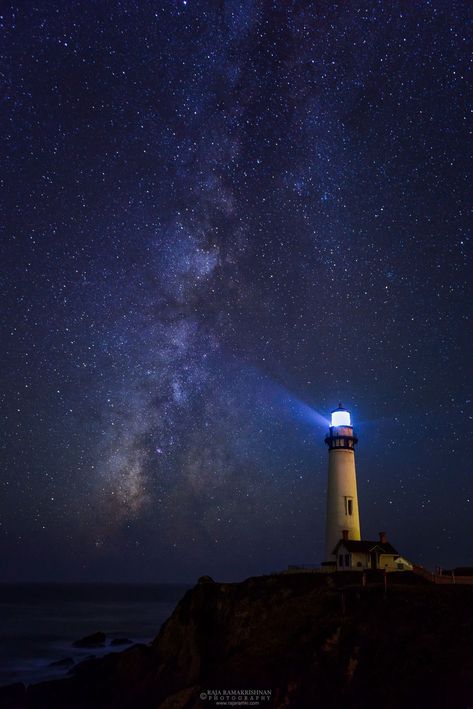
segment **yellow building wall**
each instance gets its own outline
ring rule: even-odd
[[[382,570],[386,569],[387,572],[396,571],[412,570],[412,564],[402,557],[385,554],[381,554],[379,558],[379,568]],[[399,564],[403,564],[403,568],[399,568]]]
[[[412,570],[412,564],[407,560],[401,556],[389,554],[380,554],[377,563],[377,569],[391,572]],[[338,554],[337,557],[337,566],[338,570],[358,570],[371,569],[371,555],[364,552],[350,553],[350,567],[344,565],[340,566],[338,563]],[[339,550],[339,554],[342,554],[344,559],[347,552],[343,545]],[[401,563],[403,568],[398,568]]]
[[[370,561],[370,557],[365,553],[351,553],[351,569],[366,569],[371,567],[369,565]],[[361,566],[357,566],[360,562]]]

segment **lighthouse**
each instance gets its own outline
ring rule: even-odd
[[[325,439],[329,452],[327,498],[326,530],[325,537],[325,560],[327,564],[336,563],[336,557],[333,552],[338,542],[343,538],[355,541],[361,539],[355,465],[355,446],[358,441],[353,431],[350,412],[343,407],[341,403],[331,414],[331,425]]]

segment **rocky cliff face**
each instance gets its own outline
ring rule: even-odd
[[[473,587],[440,587],[422,583],[409,574],[392,574],[386,594],[380,578],[372,577],[366,587],[361,587],[359,574],[322,575],[305,573],[253,578],[237,584],[202,582],[186,593],[151,646],[135,646],[119,654],[83,663],[71,678],[33,686],[26,691],[18,688],[0,696],[0,706],[18,709],[137,709],[217,707],[208,690],[224,689],[271,690],[256,706],[376,709],[407,707],[473,707]]]

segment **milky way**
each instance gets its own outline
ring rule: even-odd
[[[404,555],[429,566],[473,563],[470,536],[473,490],[467,442],[471,429],[468,236],[470,115],[468,77],[471,7],[467,2],[210,2],[31,2],[4,6],[1,22],[3,240],[2,380],[4,431],[0,520],[3,578],[11,580],[192,580],[203,572],[229,579],[322,560],[327,455],[323,441],[328,414],[340,399],[351,409],[360,440],[357,456],[362,533],[371,538],[382,527]]]

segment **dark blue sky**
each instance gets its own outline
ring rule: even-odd
[[[439,0],[412,2],[117,1],[4,3],[1,17],[2,145],[2,406],[3,428],[0,517],[0,573],[4,580],[192,580],[206,572],[224,581],[322,559],[327,461],[324,420],[340,398],[351,411],[360,440],[357,456],[362,535],[372,539],[381,528],[404,556],[431,567],[473,563],[472,532],[470,267],[469,263],[471,111],[467,84],[472,4]]]

